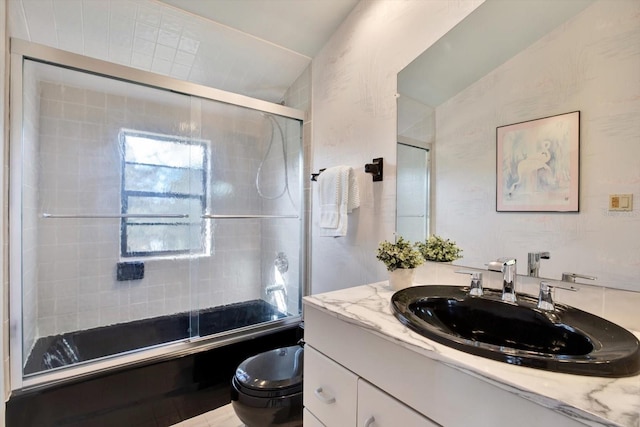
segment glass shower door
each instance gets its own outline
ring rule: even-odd
[[[196,85],[165,81],[138,71],[132,74],[141,81],[167,84],[161,87],[128,81],[131,71],[120,66],[90,63],[55,52],[49,57],[40,46],[35,51],[50,59],[32,60],[14,52],[12,66],[12,92],[19,101],[11,140],[12,260],[12,284],[12,373],[14,389],[115,367],[152,358],[198,351],[293,325],[300,319],[303,269],[302,137],[302,121],[274,112],[303,116],[298,110],[256,100],[245,102],[259,110],[205,97],[238,100]],[[104,67],[115,73],[114,78],[102,74]],[[52,65],[63,58],[70,67]],[[78,61],[93,71],[80,71]]]
[[[210,247],[202,235],[208,224],[201,218],[207,207],[205,188],[209,165],[209,142],[193,137],[192,101],[190,96],[25,59],[23,77],[22,206],[23,372],[26,376],[189,338],[192,329],[189,315],[194,303],[190,290],[189,261],[195,256],[208,256]]]
[[[199,310],[198,321],[199,335],[203,337],[268,323],[301,315],[301,250],[302,202],[300,165],[301,161],[301,121],[209,100],[202,100],[200,111],[202,127],[199,136],[211,142],[211,167],[207,191],[208,197],[206,219],[211,245],[211,256],[193,258],[191,274]]]

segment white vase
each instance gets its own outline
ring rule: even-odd
[[[413,280],[415,272],[414,268],[407,269],[403,269],[399,268],[389,272],[389,281],[390,287],[394,290],[400,290],[409,287],[413,285]]]

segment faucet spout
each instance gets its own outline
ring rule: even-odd
[[[516,302],[516,282],[517,262],[515,258],[500,258],[498,261],[502,263],[503,285],[502,300],[508,302]]]

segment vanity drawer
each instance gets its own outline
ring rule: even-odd
[[[408,427],[439,427],[435,423],[371,384],[363,379],[358,379],[358,394],[357,427],[367,427],[371,426],[380,427],[393,427],[397,426]]]
[[[304,350],[305,356],[303,390],[304,406],[323,424],[327,427],[337,427],[352,426],[356,424],[357,393],[357,376],[317,351],[313,347],[306,345]]]

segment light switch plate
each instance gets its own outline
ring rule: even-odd
[[[610,194],[609,197],[609,211],[633,211],[633,194]]]

